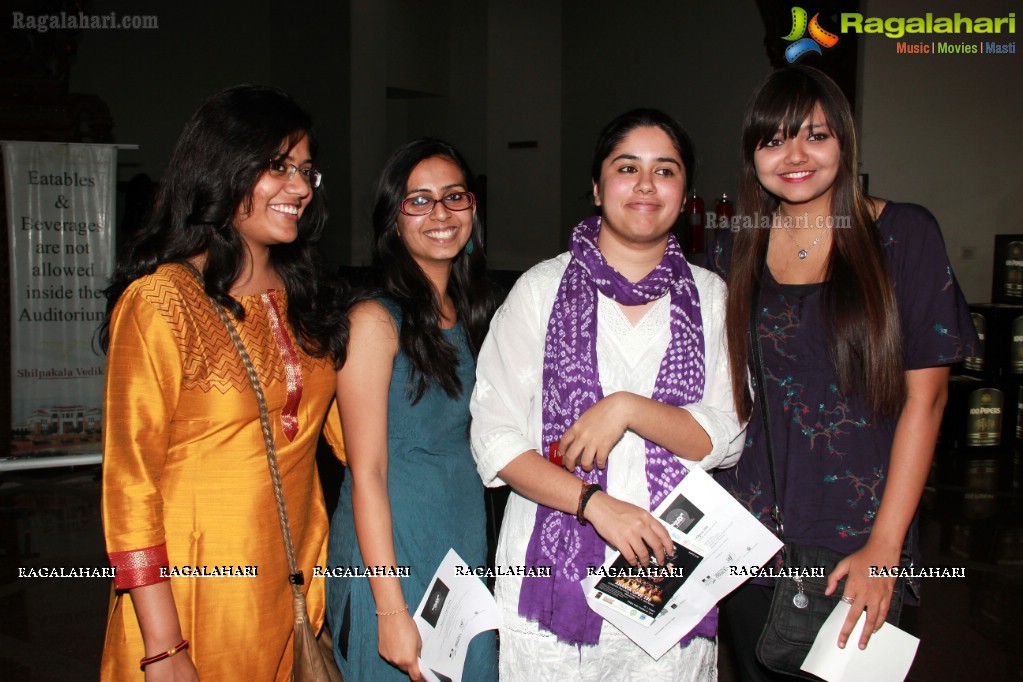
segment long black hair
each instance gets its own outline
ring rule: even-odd
[[[848,219],[850,229],[832,229],[833,240],[826,267],[823,303],[828,346],[843,394],[862,392],[875,416],[892,417],[901,409],[906,394],[901,330],[893,286],[879,232],[857,179],[858,155],[856,131],[848,101],[837,85],[825,73],[807,66],[793,66],[776,71],[765,80],[751,98],[744,117],[741,147],[739,210],[742,215],[755,217],[754,226],[761,217],[774,215],[780,200],[766,191],[758,179],[754,161],[755,152],[781,131],[786,139],[797,135],[803,123],[819,104],[829,127],[839,143],[841,158],[831,200],[831,216]],[[753,407],[748,388],[747,359],[750,348],[748,329],[753,285],[760,278],[771,230],[753,228],[740,230],[735,238],[728,278],[727,330],[733,389],[739,416],[747,419]]]
[[[474,177],[466,160],[452,145],[442,140],[423,138],[402,145],[387,161],[378,180],[372,221],[375,238],[373,248],[374,263],[382,272],[383,292],[400,306],[402,315],[399,345],[413,366],[408,391],[414,402],[418,402],[424,395],[430,382],[435,382],[451,397],[459,396],[463,388],[457,374],[457,353],[455,347],[443,338],[440,327],[441,310],[432,285],[399,236],[397,226],[400,206],[407,194],[409,177],[419,163],[430,158],[439,157],[451,160],[461,172],[468,191],[473,191]],[[448,289],[474,358],[482,344],[495,303],[489,284],[485,278],[485,260],[482,244],[482,224],[477,209],[472,220],[471,253],[463,248],[454,259]]]
[[[254,188],[272,160],[284,158],[303,137],[307,139],[311,154],[315,157],[317,141],[311,118],[287,93],[275,88],[240,84],[217,93],[206,100],[193,115],[178,140],[166,172],[143,226],[132,238],[107,287],[107,316],[100,330],[100,342],[104,350],[109,346],[109,317],[124,291],[134,280],[154,272],[161,263],[185,262],[199,255],[206,256],[203,273],[205,292],[239,319],[244,319],[244,308],[228,294],[245,264],[245,244],[232,223],[239,209],[251,210]],[[294,242],[270,246],[270,263],[284,284],[289,298],[288,321],[304,350],[315,356],[331,354],[338,366],[343,362],[348,326],[340,302],[346,291],[339,282],[322,283],[313,247],[327,219],[323,189],[316,189],[298,222],[298,235]]]

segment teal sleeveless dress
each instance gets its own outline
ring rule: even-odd
[[[460,322],[443,334],[457,348],[459,364],[457,370],[462,387],[461,395],[453,400],[439,387],[431,384],[420,401],[413,405],[407,390],[411,364],[400,348],[394,362],[388,398],[388,486],[397,566],[410,566],[410,575],[399,579],[408,608],[414,612],[447,551],[453,547],[469,566],[485,566],[487,557],[485,515],[482,483],[477,473],[468,438],[469,400],[475,381],[475,364]],[[334,637],[334,654],[346,682],[408,679],[406,675],[379,657],[375,603],[367,577],[326,577],[327,613]],[[331,568],[364,566],[354,526],[351,477],[346,475],[330,528],[328,563]],[[463,671],[463,680],[497,680],[495,630],[477,635],[471,642]],[[400,331],[401,313],[396,303],[387,299],[378,299],[389,311]]]

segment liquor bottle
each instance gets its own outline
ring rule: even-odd
[[[716,224],[717,229],[729,229],[734,215],[734,210],[732,202],[728,198],[727,194],[724,192],[715,204]]]
[[[685,207],[686,221],[686,242],[684,246],[685,251],[695,254],[701,254],[705,252],[705,209],[703,200],[696,192],[695,188],[691,188]]]
[[[966,441],[968,446],[999,446],[1001,442],[1004,400],[1002,391],[994,388],[983,388],[975,391],[971,394],[968,403],[969,415],[967,421],[967,428]]]
[[[981,312],[975,312],[971,311],[971,317],[980,343],[980,347],[976,349],[977,355],[964,357],[963,364],[966,369],[982,372],[984,369],[984,346],[986,342],[986,320],[984,316]]]

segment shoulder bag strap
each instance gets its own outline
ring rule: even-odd
[[[274,438],[269,418],[266,401],[257,372],[244,344],[233,323],[224,308],[211,297],[207,296],[210,303],[215,309],[237,350],[244,366],[257,400],[269,471],[289,568],[289,580],[295,593],[302,595],[298,587],[304,583],[304,577],[297,565],[297,560],[284,497],[282,480],[279,469]],[[204,289],[201,275],[192,265],[187,264],[200,285]]]
[[[769,465],[773,499],[771,514],[775,524],[778,537],[784,544],[784,516],[780,507],[779,492],[770,423],[770,416],[766,396],[766,380],[761,347],[757,331],[758,323],[758,313],[761,284],[765,262],[761,261],[759,270],[754,278],[750,309],[749,327],[750,345],[753,362],[753,376],[755,383],[754,401],[758,404],[762,419],[762,425]]]

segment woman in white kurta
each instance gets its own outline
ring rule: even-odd
[[[472,442],[480,474],[486,486],[512,485],[496,556],[497,566],[531,566],[542,518],[556,520],[552,527],[572,529],[568,544],[585,543],[586,528],[575,524],[587,520],[598,534],[599,550],[588,563],[601,563],[617,550],[646,566],[651,552],[659,559],[672,547],[665,531],[648,512],[679,479],[652,477],[649,464],[659,450],[677,463],[708,468],[733,465],[742,446],[742,429],[735,415],[723,336],[725,288],[719,277],[703,269],[685,265],[670,229],[681,209],[693,156],[689,142],[679,125],[659,111],[641,110],[623,115],[608,125],[598,142],[593,168],[594,194],[602,214],[577,226],[571,252],[540,264],[523,275],[495,317],[479,357],[477,383],[472,402]],[[580,610],[570,582],[553,587],[538,608],[535,596],[522,593],[525,578],[512,575],[497,578],[496,594],[503,616],[500,663],[502,679],[608,679],[642,677],[683,680],[716,679],[716,613],[711,613],[683,642],[656,661],[611,626]],[[580,406],[567,397],[559,410],[580,413],[556,440],[551,434],[550,382],[576,371],[581,364],[583,376],[570,379],[560,395],[592,390],[594,400]],[[629,292],[611,292],[604,284],[611,267],[623,288],[641,287],[662,270],[676,278],[659,295],[643,288],[642,301],[628,300]],[[595,331],[595,358],[554,355],[559,336],[586,336],[588,328]],[[582,264],[580,283],[592,278],[597,294],[587,309],[564,286],[571,278],[575,260]],[[664,398],[684,383],[699,399]],[[563,468],[549,461],[550,442],[558,440]],[[603,490],[590,490],[599,471]]]

